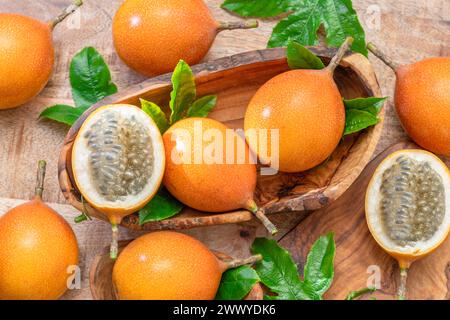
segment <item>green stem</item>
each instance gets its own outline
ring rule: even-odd
[[[346,53],[353,42],[354,39],[351,37],[347,37],[344,42],[338,50],[336,54],[332,59],[326,69],[332,73],[333,73],[342,60],[345,54]]]
[[[368,287],[355,291],[351,291],[347,296],[345,299],[346,300],[354,300],[366,294],[375,292],[377,289],[374,287]]]
[[[396,71],[399,66],[400,65],[396,63],[388,57],[372,43],[368,43],[367,45],[367,49],[370,51],[377,57],[382,61],[394,71]]]
[[[225,263],[228,271],[228,269],[231,269],[236,268],[240,266],[246,265],[250,265],[262,260],[262,258],[263,258],[261,254],[257,254],[244,259],[236,259]]]
[[[77,223],[77,224],[82,222],[88,220],[88,218],[83,212],[82,214],[74,218],[74,222]]]
[[[268,219],[264,212],[264,209],[258,207],[255,202],[252,199],[247,206],[246,209],[252,212],[255,216],[257,218],[261,221],[264,226],[269,232],[271,235],[275,235],[278,231],[278,230],[274,224]]]
[[[116,260],[118,255],[118,248],[119,230],[117,224],[112,224],[112,240],[110,250],[110,255],[111,259]]]
[[[38,198],[42,198],[44,187],[44,183],[46,171],[46,161],[42,160],[41,159],[38,163],[37,180],[35,190],[35,196]]]
[[[83,6],[83,0],[74,0],[72,4],[63,10],[63,12],[55,18],[49,22],[49,25],[52,31],[59,23],[60,23],[64,20],[71,14],[77,10],[82,4]]]
[[[400,282],[398,288],[397,295],[397,299],[400,300],[406,300],[406,287],[407,283],[408,269],[406,268],[400,268]]]
[[[244,21],[226,22],[219,22],[218,32],[220,32],[226,30],[245,29],[249,29],[256,28],[260,25],[259,24],[257,20],[248,20]]]

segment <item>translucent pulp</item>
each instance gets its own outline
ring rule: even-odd
[[[83,138],[87,140],[87,146],[90,152],[88,162],[89,169],[91,172],[91,182],[99,194],[107,200],[112,201],[123,200],[126,196],[140,194],[148,182],[153,170],[154,160],[152,140],[148,131],[144,125],[136,120],[135,115],[127,116],[112,109],[101,114],[101,115],[84,135]]]
[[[415,242],[420,241],[426,241],[432,238],[443,222],[445,214],[445,196],[444,183],[441,177],[430,165],[427,161],[419,161],[403,156],[399,156],[395,161],[392,166],[384,171],[382,177],[382,182],[380,185],[381,200],[379,206],[383,228],[386,234],[392,241],[401,246],[414,246]]]

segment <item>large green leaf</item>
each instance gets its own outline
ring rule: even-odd
[[[286,18],[280,21],[275,27],[268,43],[268,47],[280,47],[287,46],[290,40],[294,40],[303,45],[314,45],[318,44],[318,38],[317,33],[321,24],[320,2],[321,0],[301,0],[302,4],[295,8],[295,11]]]
[[[148,114],[154,121],[158,127],[162,135],[169,127],[169,124],[166,117],[165,113],[163,112],[159,106],[152,102],[144,100],[145,99],[140,99],[141,105],[142,110]]]
[[[170,107],[172,112],[170,119],[170,123],[173,124],[178,121],[182,119],[187,111],[194,101],[196,97],[196,90],[195,79],[191,69],[187,63],[182,60],[180,60],[172,75],[172,81],[173,89],[171,93]]]
[[[255,270],[250,267],[245,265],[234,269],[227,270],[222,276],[221,282],[218,291],[216,295],[216,300],[240,300],[244,298],[251,290],[256,283],[259,282],[259,277]]]
[[[72,88],[72,94],[76,107],[87,108],[106,97],[117,92],[117,87],[112,81],[110,71],[103,58],[93,47],[87,47],[76,54],[72,60],[70,67],[70,81]]]
[[[179,213],[183,209],[183,205],[170,194],[166,189],[162,188],[148,204],[144,208],[139,211],[139,221],[140,225],[144,224],[148,222],[159,221],[169,218]]]
[[[325,67],[321,59],[319,58],[313,53],[302,45],[295,41],[290,41],[287,48],[287,58],[288,64],[291,69],[322,69]]]
[[[74,124],[75,122],[82,114],[87,108],[76,108],[71,106],[58,104],[47,108],[40,113],[40,118],[45,118],[69,125],[70,126]]]
[[[261,254],[264,259],[254,266],[262,282],[273,292],[277,294],[276,296],[267,296],[266,299],[289,300],[303,300],[320,299],[320,296],[314,293],[313,290],[306,285],[300,280],[296,266],[289,252],[278,245],[276,241],[264,238],[256,238],[252,246],[252,252],[255,254]]]
[[[223,4],[222,3],[222,8],[229,10],[238,14],[242,16],[249,17],[253,17],[257,16],[262,18],[273,17],[277,16],[288,11],[292,5],[297,0],[225,0]]]
[[[335,245],[333,238],[333,233],[329,233],[328,235],[320,237],[313,245],[308,255],[304,270],[304,282],[319,295],[323,295],[328,290],[332,283],[334,275],[334,267]]]
[[[268,1],[254,0],[228,0],[224,2],[223,7],[243,16],[268,17],[272,17],[284,12],[292,12],[289,16],[280,21],[275,27],[267,47],[280,47],[287,46],[290,40],[295,40],[304,45],[314,45],[318,44],[318,32],[321,25],[323,25],[326,35],[326,41],[329,46],[339,47],[349,35],[355,39],[352,45],[353,51],[362,53],[367,56],[367,51],[365,41],[365,34],[350,0],[272,0]]]
[[[361,53],[366,56],[368,55],[368,51],[366,47],[365,34],[354,9],[353,9],[351,0],[322,0],[321,3],[322,21],[325,27],[327,44],[331,46],[338,47],[343,43],[348,36],[352,36],[354,40],[351,47],[353,51]]]

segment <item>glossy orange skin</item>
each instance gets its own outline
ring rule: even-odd
[[[67,289],[67,280],[72,274],[68,273],[68,267],[78,264],[78,250],[76,237],[68,223],[59,215],[40,200],[36,199],[14,208],[0,218],[0,300],[10,299],[19,300],[49,300],[58,299]]]
[[[231,144],[231,140],[226,139],[227,126],[215,120],[206,118],[188,118],[175,123],[163,136],[166,155],[166,169],[163,181],[164,186],[181,202],[197,210],[208,212],[225,212],[244,208],[253,209],[253,194],[256,187],[256,165],[248,162],[238,164],[235,158],[231,163],[227,163],[225,150],[220,164],[195,163],[194,154],[204,154],[210,142],[198,143],[190,143],[191,163],[175,163],[172,159],[172,152],[176,152],[178,129],[188,130],[190,140],[194,141],[194,131],[195,123],[201,123],[203,133],[209,129],[218,130],[223,138],[223,146],[227,146],[227,140]],[[248,159],[249,150],[244,140],[245,148],[245,158]],[[234,156],[238,154],[235,143]],[[232,137],[237,138],[236,133]]]
[[[19,106],[31,100],[40,93],[47,83],[51,75],[54,62],[54,50],[52,42],[52,36],[50,27],[46,24],[28,17],[16,14],[10,14],[0,13],[0,110],[12,108]]]
[[[325,70],[294,70],[283,73],[271,79],[258,90],[250,102],[246,112],[244,125],[246,132],[251,129],[279,129],[279,170],[285,172],[301,172],[317,166],[328,158],[341,140],[345,124],[345,110],[341,96],[330,72]],[[249,145],[252,150],[258,153],[258,146],[248,139]],[[262,155],[257,154],[265,163],[269,160]]]
[[[113,280],[118,292],[119,298],[123,300],[210,300],[214,299],[220,283],[222,273],[224,269],[215,256],[206,246],[199,241],[189,236],[180,233],[165,231],[161,231],[144,235],[131,242],[120,254],[114,266],[113,273]]]
[[[397,74],[397,80],[395,94],[395,105],[398,116],[405,130],[412,139],[422,147],[434,153],[443,155],[450,156],[450,58],[446,57],[439,57],[426,59],[416,63],[398,68],[396,72]]]
[[[118,54],[128,66],[138,72],[147,76],[153,76],[173,71],[180,59],[191,65],[197,64],[208,52],[217,34],[219,25],[213,18],[209,10],[202,0],[126,0],[118,10],[113,21],[113,33],[114,43]]]

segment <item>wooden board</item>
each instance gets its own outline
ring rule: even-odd
[[[145,79],[127,68],[119,59],[112,46],[111,27],[112,16],[123,0],[87,0],[79,14],[58,26],[54,33],[56,60],[54,74],[47,87],[37,99],[17,109],[0,112],[0,211],[0,215],[32,195],[35,176],[34,167],[39,159],[46,159],[48,163],[48,175],[44,198],[66,218],[75,230],[81,250],[82,288],[65,294],[65,299],[87,299],[91,297],[87,283],[88,267],[94,256],[110,241],[109,226],[101,220],[75,225],[72,219],[79,213],[66,203],[58,184],[57,167],[59,152],[68,130],[66,126],[48,121],[37,121],[39,113],[46,107],[57,103],[72,104],[68,75],[68,66],[73,55],[87,45],[94,46],[103,54],[111,69],[113,78],[120,90]],[[398,0],[352,0],[366,31],[367,39],[385,48],[386,53],[403,63],[431,56],[450,56],[450,29],[448,25],[450,19],[448,0]],[[248,248],[256,235],[264,234],[255,223],[192,230],[188,232],[217,250],[241,257],[248,255]],[[277,22],[276,18],[261,21],[260,29],[224,32],[219,35],[205,61],[209,61],[241,52],[265,48],[273,27]],[[11,1],[1,0],[0,12],[13,12],[25,14],[45,21],[51,19],[72,0],[31,0]],[[386,111],[383,133],[375,154],[406,137],[395,115],[391,99]],[[392,71],[375,58],[371,56],[384,96],[392,96],[394,80]],[[284,234],[293,228],[303,217],[297,214],[281,215],[279,221],[280,234]],[[239,20],[220,8],[221,0],[205,0],[216,18],[220,20]],[[122,238],[126,239],[136,235],[122,229]]]
[[[318,237],[331,231],[335,233],[336,248],[335,269],[335,275],[333,285],[326,295],[326,299],[344,299],[350,291],[367,287],[369,278],[374,270],[380,270],[381,289],[372,296],[382,299],[390,299],[394,298],[397,288],[399,277],[399,271],[396,261],[383,251],[371,236],[366,223],[364,208],[365,202],[365,192],[373,173],[380,162],[388,155],[394,151],[407,148],[418,148],[414,144],[408,142],[397,144],[389,148],[378,156],[370,163],[351,187],[336,201],[326,208],[316,211],[299,224],[295,229],[282,239],[280,243],[291,252],[302,271],[309,248]],[[446,240],[442,246],[429,256],[414,263],[409,271],[407,287],[408,299],[450,299],[450,239]],[[373,284],[369,280],[369,285]]]

